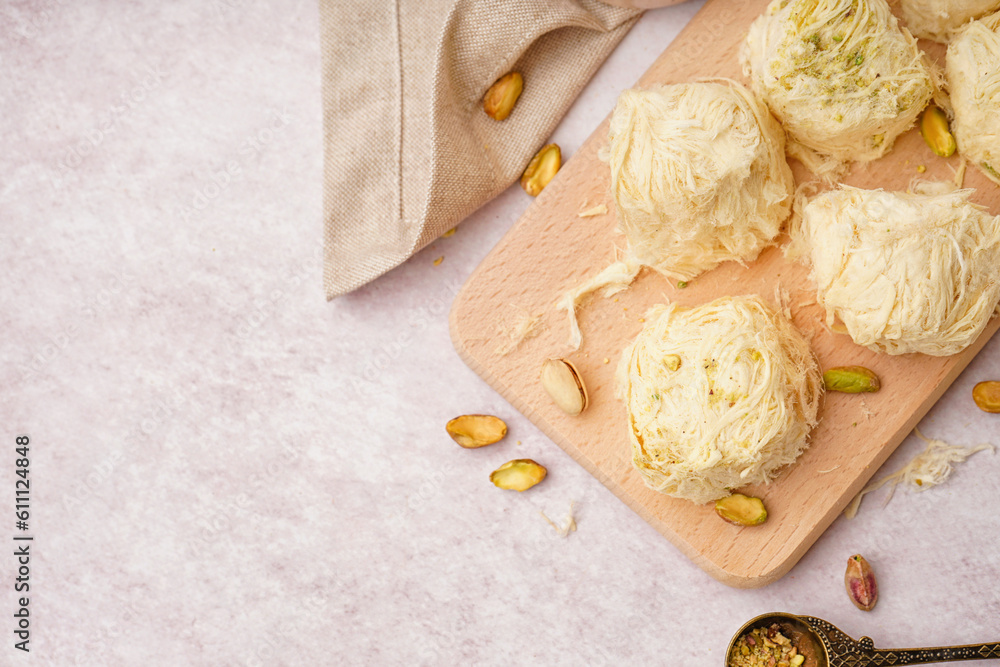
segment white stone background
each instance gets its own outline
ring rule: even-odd
[[[765,611],[784,610],[822,616],[855,636],[871,635],[879,646],[919,646],[1000,640],[999,457],[980,453],[945,486],[918,494],[901,491],[883,510],[877,494],[855,520],[838,519],[786,578],[762,590],[733,590],[711,579],[534,428],[459,360],[448,338],[447,313],[455,291],[530,203],[515,186],[407,264],[351,295],[326,304],[321,288],[321,122],[318,20],[316,1],[115,2],[24,1],[0,5],[2,91],[0,168],[2,364],[0,374],[0,486],[9,514],[0,535],[13,536],[14,436],[31,434],[32,515],[31,654],[13,650],[13,549],[0,549],[0,665],[721,665],[727,640],[744,621]],[[553,137],[570,156],[700,6],[697,2],[647,13],[588,86]],[[994,339],[926,417],[922,430],[962,445],[999,440],[998,417],[978,412],[969,397],[975,381],[1000,378],[1000,339]],[[499,414],[511,433],[496,449],[467,452],[455,447],[442,430],[447,418],[467,411]],[[545,461],[551,477],[527,495],[499,492],[485,477],[499,462],[520,455]],[[877,569],[883,593],[873,613],[859,612],[848,601],[842,581],[847,556],[864,552]],[[575,499],[579,531],[561,539],[538,515],[561,517]],[[924,446],[911,435],[881,471],[894,470]]]

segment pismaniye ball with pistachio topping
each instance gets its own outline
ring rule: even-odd
[[[808,435],[817,422],[818,405],[822,392],[822,378],[808,343],[790,320],[756,296],[724,297],[690,309],[675,304],[656,306],[646,317],[645,327],[623,353],[616,374],[617,395],[625,404],[634,465],[648,487],[662,493],[704,504],[729,495],[731,489],[771,480],[781,467],[793,462],[807,446]]]
[[[900,29],[885,0],[774,0],[751,26],[740,53],[745,76],[749,77],[753,91],[762,98],[788,133],[788,152],[813,172],[831,180],[844,172],[849,162],[869,162],[889,152],[896,138],[911,126],[931,98],[935,88],[934,74],[912,35]]]

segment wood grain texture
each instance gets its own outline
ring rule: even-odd
[[[450,319],[452,339],[462,359],[548,436],[710,575],[729,585],[746,588],[764,586],[785,574],[834,520],[1000,326],[1000,319],[994,318],[982,336],[965,352],[948,358],[878,355],[854,344],[848,336],[830,333],[823,325],[807,269],[785,260],[778,249],[770,248],[748,267],[730,262],[691,281],[686,289],[676,289],[664,278],[647,270],[630,289],[610,299],[596,296],[579,310],[584,343],[577,353],[567,347],[568,328],[564,313],[553,308],[559,296],[608,264],[624,241],[616,233],[608,170],[596,155],[606,141],[608,120],[604,121],[478,268],[454,301]],[[694,306],[725,294],[759,294],[773,303],[776,287],[788,290],[794,322],[810,339],[821,367],[857,364],[874,369],[882,379],[882,391],[866,395],[828,394],[823,400],[820,425],[813,431],[810,448],[768,485],[741,489],[766,501],[770,519],[762,526],[742,529],[718,520],[711,505],[699,506],[650,491],[632,467],[624,407],[615,399],[613,376],[622,348],[641,330],[641,319],[649,306],[669,300]],[[766,7],[766,0],[711,0],[640,80],[639,86],[723,76],[743,81],[736,55],[749,23]],[[859,186],[903,190],[917,173],[917,165],[927,165],[923,178],[950,180],[959,158],[935,158],[914,129],[900,138],[889,156],[853,171],[845,181]],[[574,361],[589,387],[591,406],[579,417],[564,416],[552,403],[537,381],[543,359],[562,356]],[[504,355],[502,331],[522,314],[542,316],[542,332]],[[977,188],[975,199],[996,213],[1000,207],[1000,189],[970,167],[965,186]],[[580,219],[576,213],[601,202],[608,206],[608,215]],[[791,163],[798,183],[811,178],[799,163]],[[942,58],[940,46],[923,44],[933,59]]]

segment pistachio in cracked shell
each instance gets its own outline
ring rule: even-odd
[[[864,611],[871,611],[877,602],[878,596],[878,588],[873,570],[868,562],[858,553],[849,558],[845,576],[845,586],[853,605]]]
[[[503,420],[491,415],[472,414],[459,416],[449,421],[446,426],[446,430],[455,442],[464,448],[478,448],[493,444],[504,438],[507,432],[507,426]]]
[[[548,359],[543,363],[541,371],[541,382],[543,387],[558,407],[567,414],[574,416],[580,414],[588,405],[588,395],[583,381],[575,366],[570,362],[564,359]]]

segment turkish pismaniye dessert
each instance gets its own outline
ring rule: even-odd
[[[979,18],[1000,9],[1000,0],[902,0],[901,5],[903,19],[906,26],[914,36],[947,43],[956,31],[973,19]]]
[[[959,152],[993,181],[1000,185],[1000,12],[981,20],[970,23],[954,38],[948,49],[946,59],[946,74],[954,117],[952,128]]]
[[[820,194],[801,207],[801,215],[792,223],[788,255],[810,264],[819,302],[826,310],[828,325],[840,320],[855,343],[879,352],[894,354],[917,352],[935,356],[955,355],[974,341],[983,330],[1000,300],[1000,218],[969,202],[970,189],[935,195],[900,193],[843,186],[838,190]]]
[[[931,70],[914,37],[900,29],[885,0],[774,0],[751,26],[741,52],[744,74],[750,78],[752,90],[766,102],[789,136],[788,152],[815,173],[830,179],[842,173],[849,162],[867,162],[883,156],[892,148],[895,138],[910,127],[934,94],[935,84]]]
[[[668,304],[653,308],[641,333],[624,351],[616,375],[617,395],[626,405],[634,464],[649,487],[675,497],[703,504],[729,495],[731,488],[770,480],[778,469],[794,461],[806,447],[808,434],[816,422],[823,382],[807,341],[786,317],[755,296],[721,298],[692,309]]]

